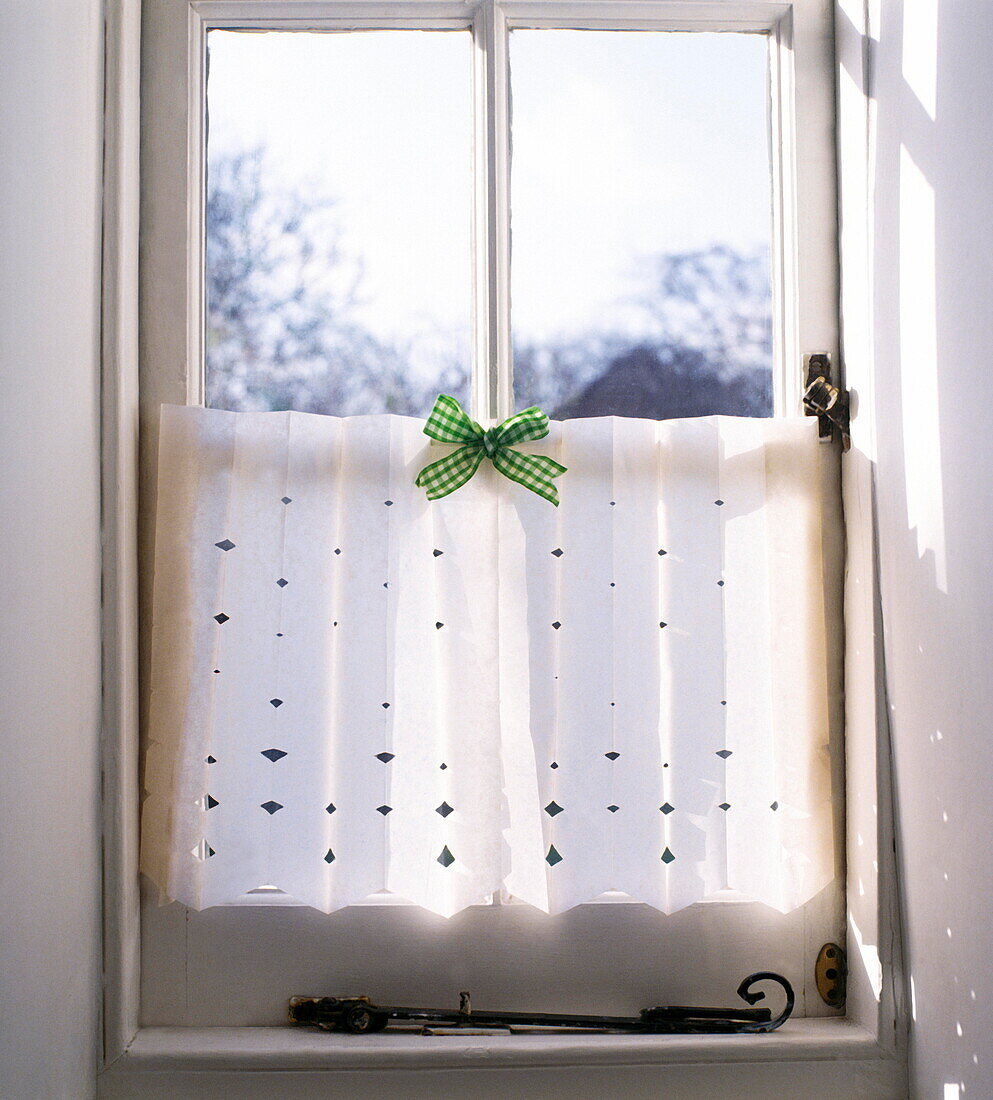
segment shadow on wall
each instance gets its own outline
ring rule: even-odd
[[[993,603],[993,519],[988,505],[993,449],[983,382],[985,349],[993,339],[993,126],[989,109],[993,79],[988,61],[993,42],[993,5],[981,0],[939,5],[938,0],[884,0],[872,38],[864,40],[876,126],[871,143],[869,282],[874,382],[859,395],[875,426],[875,473],[879,568],[909,994],[912,1095],[923,1097],[988,1097],[993,1095],[993,973],[988,954],[993,930],[988,885],[993,878],[993,850],[986,839],[993,798],[989,767],[993,686],[989,665]],[[841,77],[862,86],[862,74],[845,69]],[[860,35],[840,14],[841,33]]]

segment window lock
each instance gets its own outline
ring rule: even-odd
[[[821,442],[832,442],[835,427],[840,432],[843,451],[848,451],[851,445],[850,432],[850,391],[840,389],[833,383],[831,356],[827,353],[811,353],[804,355],[804,390],[802,401],[806,415],[819,417],[819,434]]]

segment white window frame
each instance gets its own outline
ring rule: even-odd
[[[268,1095],[287,1071],[304,1072],[313,1089],[326,1089],[348,1070],[350,1085],[385,1079],[355,1075],[389,1072],[389,1089],[402,1093],[428,1069],[476,1074],[473,1095],[500,1095],[494,1065],[505,1075],[542,1069],[549,1094],[577,1070],[592,1084],[597,1073],[609,1070],[611,1087],[693,1087],[702,1063],[713,1063],[708,1083],[735,1089],[802,1088],[805,1095],[889,1095],[901,1039],[893,843],[881,686],[868,463],[857,459],[845,473],[849,546],[846,594],[849,999],[847,1017],[796,1021],[772,1036],[747,1042],[723,1037],[581,1037],[426,1039],[381,1038],[358,1045],[289,1029],[141,1028],[138,989],[140,926],[137,879],[139,667],[139,591],[149,548],[138,536],[138,421],[145,461],[156,452],[154,422],[159,403],[199,401],[203,385],[184,365],[201,362],[200,259],[186,244],[202,234],[202,45],[208,25],[327,25],[329,5],[288,0],[145,0],[143,25],[138,0],[106,0],[106,131],[104,175],[103,378],[105,545],[105,874],[104,1067],[100,1096],[173,1095],[172,1089],[219,1088],[242,1080],[241,1096]],[[512,25],[545,25],[767,30],[773,44],[772,82],[777,223],[774,262],[779,321],[777,388],[787,409],[795,408],[802,350],[837,351],[833,14],[829,0],[705,0],[527,0],[503,5]],[[477,231],[476,267],[488,277],[475,305],[487,322],[478,326],[477,361],[497,364],[492,384],[476,389],[479,415],[501,415],[510,401],[507,227],[491,215]],[[334,6],[337,25],[357,25],[387,7],[401,26],[476,22],[475,38],[495,34],[497,14],[489,0],[430,0],[356,1]],[[139,35],[145,35],[145,84],[160,93],[144,105],[183,138],[183,152],[145,145],[139,172]],[[488,130],[480,186],[491,200],[509,185],[500,119],[476,117]],[[141,294],[166,307],[139,330],[137,317],[138,183],[142,186]],[[138,383],[137,359],[173,364]],[[495,65],[477,67],[477,80],[499,82],[506,58]],[[185,59],[185,95],[176,94],[175,57]],[[171,321],[178,301],[190,321],[180,333]]]

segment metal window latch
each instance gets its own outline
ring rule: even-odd
[[[644,1009],[635,1017],[516,1011],[479,1011],[472,1008],[469,992],[462,992],[458,1010],[376,1005],[367,996],[333,997],[294,996],[289,1000],[289,1021],[294,1024],[359,1034],[381,1031],[392,1021],[457,1028],[564,1028],[648,1034],[764,1033],[774,1031],[789,1018],[795,1003],[794,990],[785,978],[773,972],[757,972],[748,976],[738,985],[737,994],[749,1007],[720,1008],[679,1006],[660,1006]],[[753,1007],[766,996],[756,985],[767,981],[777,984],[785,995],[785,1006],[775,1018],[769,1008]]]
[[[802,401],[806,415],[819,417],[819,435],[821,442],[832,442],[835,427],[839,431],[844,451],[848,451],[851,445],[850,430],[850,398],[848,390],[842,390],[833,384],[831,358],[828,353],[812,353],[804,355],[804,390]]]

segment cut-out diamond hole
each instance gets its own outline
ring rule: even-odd
[[[770,807],[773,811],[777,811],[779,807],[779,805],[778,801],[774,801],[771,805]]]
[[[389,709],[390,705],[390,703],[388,702],[384,702],[381,704],[383,709]]]
[[[222,624],[229,620],[229,616],[223,613],[220,613],[214,616],[215,621],[219,624]]]
[[[717,583],[718,586],[722,587],[726,584],[724,580],[719,580]]]
[[[616,501],[613,501],[613,500],[609,502],[610,504],[610,506],[616,506]]]
[[[609,586],[612,588],[616,587],[616,586],[615,582],[610,582]]]
[[[336,858],[332,850],[329,848],[324,858],[325,863],[331,864]]]
[[[441,763],[440,766],[440,770],[447,770],[447,766],[448,767],[446,763]]]
[[[276,698],[270,699],[270,703],[273,707],[273,708],[277,709],[283,704],[283,700]]]
[[[607,807],[608,811],[612,813],[616,813],[619,809],[619,806],[613,804]]]
[[[718,499],[714,501],[715,505],[720,506],[718,507],[723,506],[725,502],[721,499]]]
[[[726,802],[722,802],[724,803],[719,804],[719,808],[726,812],[726,811],[730,809],[730,804]]]
[[[292,502],[292,498],[287,497],[289,496],[285,496],[281,498],[281,502],[287,505]]]
[[[205,797],[204,802],[204,809],[209,810],[219,805],[219,802],[208,793]]]
[[[432,553],[434,557],[438,557],[443,555],[443,551],[439,549],[435,548]]]
[[[718,750],[716,753],[719,757],[726,760],[728,758],[732,755],[732,750],[722,749],[724,750]]]
[[[394,502],[391,500],[387,500],[385,501],[384,502],[385,506],[389,507],[393,505]]]
[[[674,861],[676,857],[667,846],[661,856],[662,862],[668,864]]]
[[[385,804],[377,807],[377,812],[381,813],[385,817],[392,811],[392,807]]]
[[[619,758],[620,754],[615,751],[611,751],[604,754],[607,759],[614,761]]]
[[[202,861],[211,857],[216,854],[213,848],[204,840],[196,845],[191,851],[191,854],[197,859]]]
[[[561,862],[564,857],[559,853],[553,845],[551,845],[546,856],[546,861],[550,866],[554,866],[560,862]]]
[[[329,815],[334,813],[337,808],[333,803],[329,803],[327,807],[326,806],[326,811]]]
[[[440,629],[444,627],[444,623],[439,621],[435,623],[436,629]]]
[[[287,755],[286,751],[275,748],[271,748],[266,750],[262,750],[260,754],[269,760],[274,763]]]
[[[553,800],[544,808],[546,813],[551,817],[554,817],[563,811],[564,808],[562,807]]]
[[[206,760],[206,764],[213,764],[217,762],[215,757],[209,754]]]
[[[276,582],[278,586],[282,588],[287,586],[289,582],[284,578],[279,578]]]
[[[340,548],[335,548],[333,552],[337,556],[341,554],[342,552]]]
[[[446,800],[436,808],[436,812],[444,818],[445,818],[454,811],[454,808],[449,805]]]
[[[551,551],[552,556],[560,557],[563,555],[564,551],[560,548],[555,549]]]
[[[552,770],[556,770],[559,766],[557,762],[553,761],[552,763],[551,761],[550,767]]]
[[[727,705],[727,701],[725,700],[721,700],[720,703],[720,705],[725,706]]]
[[[665,621],[660,621],[659,624],[660,629],[662,629],[666,628],[667,624]]]
[[[270,800],[260,805],[268,814],[273,815],[279,810],[283,808],[283,805],[275,801]]]
[[[215,546],[225,552],[235,548],[235,544],[229,539],[225,539],[214,544]]]
[[[376,758],[384,764],[389,763],[396,755],[385,751],[376,754]]]
[[[388,589],[389,587],[389,582],[384,582],[383,585],[384,589]]]
[[[554,630],[555,628],[556,630],[560,628],[562,624],[558,621],[555,621],[551,624]]]
[[[663,549],[659,549],[658,554],[658,556],[666,556],[667,552],[667,551]]]
[[[437,858],[437,860],[443,867],[447,868],[455,862],[455,859],[446,844]]]
[[[668,802],[666,802],[660,807],[660,811],[665,815],[667,815],[674,812],[675,807]]]
[[[218,669],[214,669],[213,672],[215,674],[219,674],[220,672],[220,670]]]

